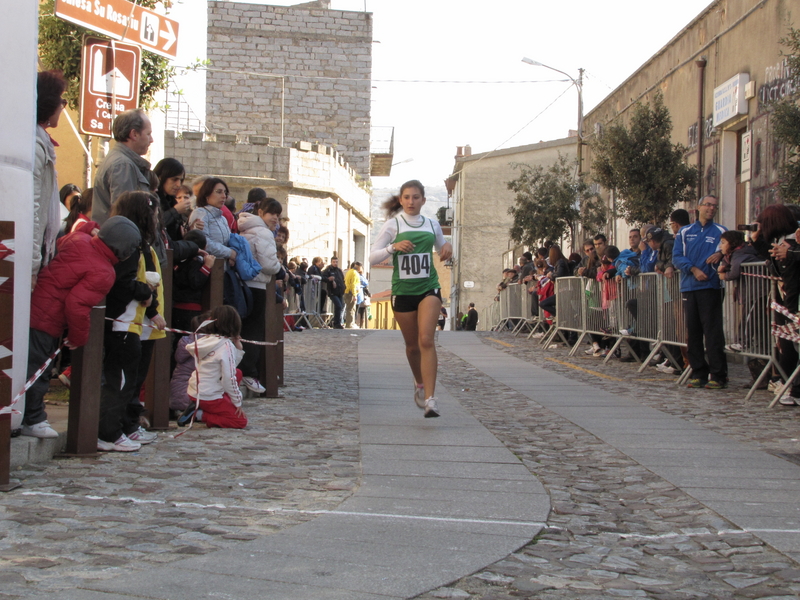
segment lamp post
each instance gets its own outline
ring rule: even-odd
[[[578,140],[577,151],[578,173],[580,176],[582,165],[582,145],[583,135],[582,131],[583,119],[583,109],[582,86],[584,69],[579,68],[579,75],[577,80],[565,72],[550,66],[526,57],[524,57],[521,62],[534,66],[543,67],[561,74],[567,77],[575,86],[578,93],[578,111],[577,134]]]

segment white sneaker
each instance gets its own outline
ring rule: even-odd
[[[742,352],[744,347],[740,344],[736,343],[724,346],[726,347],[724,348],[730,352]]]
[[[249,390],[257,394],[263,394],[266,390],[264,386],[260,384],[260,383],[257,379],[249,377],[243,377],[242,382]]]
[[[138,443],[144,445],[149,444],[157,440],[158,434],[153,432],[149,432],[140,426],[137,430],[127,436],[130,440]]]
[[[597,354],[601,349],[598,343],[593,343],[591,348],[587,349],[584,353],[588,355],[593,355],[597,356],[599,354]]]
[[[97,443],[97,450],[100,451],[105,452],[114,450],[114,444],[110,442],[107,442],[98,438]]]
[[[786,406],[797,406],[799,400],[787,394],[783,396],[779,399],[779,404]]]
[[[619,332],[622,336],[631,336],[635,333],[633,328],[627,328],[625,329],[620,329]]]
[[[424,386],[418,386],[415,382],[414,399],[415,403],[419,408],[424,410],[426,407],[424,388]]]
[[[425,410],[424,417],[427,418],[439,417],[440,414],[437,408],[436,401],[435,397],[429,397],[425,402]]]
[[[111,443],[98,439],[98,443],[97,447],[99,451],[135,452],[141,448],[141,444],[133,441],[123,434],[116,442]]]
[[[21,435],[45,439],[58,438],[58,433],[52,428],[47,420],[29,426],[27,425],[22,425]]]
[[[776,381],[771,381],[769,382],[767,387],[768,391],[775,393],[783,386],[783,383],[779,380],[774,380]]]

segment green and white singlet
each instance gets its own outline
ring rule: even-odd
[[[422,217],[422,222],[416,226],[410,225],[401,213],[395,219],[398,233],[392,243],[408,240],[414,244],[414,249],[411,253],[394,252],[393,259],[392,294],[396,296],[403,295],[420,295],[440,287],[437,272],[433,263],[433,250],[435,246],[436,236],[433,224],[429,219]]]

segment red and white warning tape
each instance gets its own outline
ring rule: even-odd
[[[261,346],[277,346],[283,342],[283,339],[276,342],[256,341],[242,339],[241,342]],[[106,317],[106,320],[131,325],[136,325],[152,329],[156,329],[154,326],[141,323],[129,321],[125,321]],[[179,333],[185,335],[194,335],[197,333],[173,328],[166,327],[161,331],[168,331],[174,333]],[[205,321],[204,324],[209,323],[213,321]]]
[[[65,344],[62,344],[46,361],[25,384],[20,392],[14,397],[9,405],[4,407],[0,408],[0,415],[7,414],[21,414],[19,410],[13,408],[46,370],[55,358],[61,351]]]
[[[24,385],[21,391],[14,397],[9,405],[4,407],[0,407],[0,415],[9,414],[22,414],[14,407],[39,378],[48,368],[52,362],[62,350],[64,344],[61,345],[31,377]],[[258,341],[242,340],[242,342],[260,346],[276,346],[283,342],[283,340],[276,342],[264,342]],[[196,332],[187,331],[171,328],[164,328],[165,331],[187,335],[196,335]],[[118,320],[106,317],[107,320],[153,328],[148,325]],[[199,326],[202,327],[213,321],[206,321]]]

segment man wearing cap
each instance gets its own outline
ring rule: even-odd
[[[693,388],[722,389],[727,386],[727,361],[724,350],[725,343],[722,316],[722,296],[721,285],[715,265],[722,255],[718,252],[721,236],[727,229],[713,221],[719,206],[719,200],[713,196],[705,196],[698,205],[698,218],[696,222],[680,229],[675,239],[672,260],[674,267],[682,272],[681,289],[688,336],[687,345],[690,365],[692,369],[692,378],[687,386]]]

